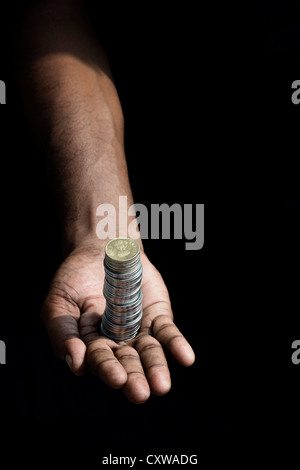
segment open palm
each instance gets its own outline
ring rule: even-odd
[[[181,365],[188,366],[194,362],[194,352],[173,322],[173,316],[168,291],[160,274],[150,262],[144,253],[141,253],[143,272],[142,288],[143,296],[143,317],[140,331],[136,338],[128,342],[117,343],[99,334],[99,327],[105,307],[105,299],[102,293],[104,279],[103,256],[98,248],[85,247],[73,251],[62,264],[55,275],[42,308],[42,317],[48,332],[54,351],[58,357],[65,359],[74,373],[78,375],[84,374],[88,369],[111,387],[122,388],[130,401],[141,404],[148,399],[151,392],[161,396],[169,391],[171,384],[170,375],[163,347],[167,348]]]

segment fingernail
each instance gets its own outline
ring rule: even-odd
[[[65,360],[71,370],[72,362],[72,357],[68,354],[66,354],[65,359]]]

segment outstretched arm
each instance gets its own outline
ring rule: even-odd
[[[119,195],[126,195],[129,206],[133,202],[129,182],[123,142],[124,125],[121,107],[105,54],[94,33],[82,4],[75,0],[46,0],[34,4],[24,19],[21,32],[19,69],[20,83],[25,109],[33,131],[42,150],[46,155],[50,181],[61,219],[65,260],[58,270],[52,282],[42,310],[42,316],[56,354],[67,361],[74,374],[82,374],[88,368],[112,387],[122,388],[130,400],[139,403],[147,399],[151,391],[156,394],[165,394],[171,386],[169,371],[162,346],[167,347],[180,363],[187,366],[194,362],[194,353],[173,322],[173,316],[168,291],[160,275],[144,254],[141,240],[139,240],[144,271],[142,287],[144,299],[143,306],[144,313],[141,331],[132,342],[118,344],[99,335],[99,326],[105,305],[102,291],[104,276],[103,268],[104,242],[98,239],[96,233],[96,208],[102,203],[109,203],[118,208]],[[127,216],[128,224],[132,221]]]
[[[51,186],[60,213],[65,249],[69,251],[80,243],[87,240],[96,241],[96,209],[99,204],[109,202],[117,206],[119,195],[127,195],[129,206],[132,202],[123,142],[124,125],[121,107],[104,51],[95,37],[86,12],[80,1],[72,0],[46,0],[42,2],[34,2],[24,19],[20,43],[20,84],[26,112],[39,144],[46,155]]]

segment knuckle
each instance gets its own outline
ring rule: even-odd
[[[183,335],[181,334],[174,334],[173,336],[169,338],[166,344],[166,347],[171,347],[175,345],[176,347],[176,342],[177,342],[179,338],[180,340],[184,339]]]
[[[117,359],[113,356],[109,355],[107,351],[103,348],[99,347],[99,348],[95,349],[87,354],[87,364],[94,370],[98,370],[103,368],[103,366],[108,365],[108,363],[112,364],[111,360],[112,361],[117,362]]]
[[[153,336],[147,335],[143,335],[137,339],[136,346],[137,351],[138,349],[139,354],[143,354],[145,351],[156,348],[161,348],[160,342],[156,340]]]
[[[96,352],[100,353],[100,352],[104,353],[105,352],[107,353],[109,350],[106,345],[104,341],[101,340],[103,339],[96,339],[98,340],[91,341],[87,346],[87,350],[89,354],[93,354]]]
[[[153,319],[153,327],[159,328],[165,325],[170,326],[168,325],[173,325],[173,320],[169,316],[164,314],[161,314],[159,315]]]
[[[166,363],[164,362],[157,362],[159,363],[150,364],[147,368],[147,372],[152,371],[156,372],[162,370],[160,369],[168,370],[168,367]]]
[[[175,326],[172,320],[168,317],[164,315],[160,315],[162,316],[158,316],[153,322],[153,334],[156,336],[160,334],[165,330],[172,328],[176,327]]]
[[[118,350],[115,351],[115,356],[119,359],[138,359],[139,356],[137,351],[133,348],[131,346],[123,345],[125,346],[121,346]]]

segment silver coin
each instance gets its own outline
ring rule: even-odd
[[[140,258],[140,252],[138,244],[134,240],[128,239],[116,239],[110,241],[106,246],[104,263],[105,279],[103,287],[103,294],[106,300],[106,307],[102,318],[101,327],[101,334],[106,336],[116,341],[128,341],[136,336],[140,328],[143,312],[142,308],[143,298],[141,291],[141,285],[143,270]]]

